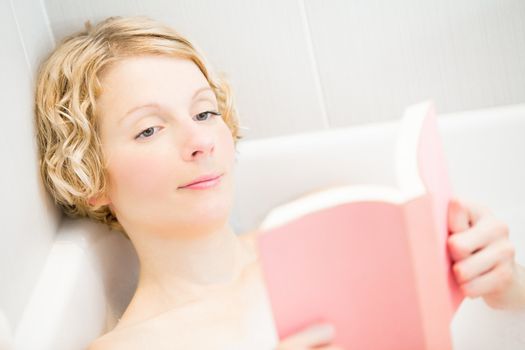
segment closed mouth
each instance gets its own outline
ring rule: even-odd
[[[224,174],[220,174],[220,175],[213,177],[207,178],[203,180],[196,181],[189,184],[183,185],[185,186],[181,186],[178,188],[183,188],[197,184],[213,180],[217,179],[223,175]]]

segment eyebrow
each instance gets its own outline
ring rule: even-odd
[[[157,103],[151,102],[153,103],[149,103],[142,105],[134,107],[127,111],[124,115],[119,121],[118,124],[121,124],[123,120],[125,120],[129,115],[138,110],[144,108],[148,107],[153,108],[160,108],[160,105]],[[203,86],[195,91],[191,99],[192,101],[201,93],[205,91],[214,91],[208,86]]]

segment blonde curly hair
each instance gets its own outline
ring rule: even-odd
[[[106,193],[108,186],[104,157],[98,132],[97,109],[96,100],[101,91],[100,77],[111,64],[125,57],[149,54],[191,59],[200,69],[216,96],[222,117],[231,131],[235,146],[241,137],[231,87],[225,78],[214,73],[200,50],[187,39],[165,24],[144,16],[126,17],[112,16],[93,26],[86,22],[85,29],[65,37],[39,67],[37,78],[35,100],[36,132],[39,155],[40,174],[47,190],[64,213],[71,217],[89,217],[121,232],[129,239],[125,231],[108,205],[93,206],[89,202],[90,198]]]

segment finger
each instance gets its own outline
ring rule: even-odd
[[[454,264],[453,267],[454,274],[457,282],[461,284],[469,281],[489,271],[502,261],[510,259],[514,259],[515,250],[512,244],[507,240],[502,239],[492,243],[485,248],[467,258],[460,261]]]
[[[490,243],[500,239],[507,239],[509,235],[509,229],[507,225],[491,216],[486,216],[479,220],[476,225],[462,232],[457,232],[448,237],[447,244],[453,261],[460,261],[473,254],[478,250],[482,249],[489,245]]]
[[[449,230],[452,232],[456,232],[464,230],[471,226],[476,224],[479,220],[486,216],[491,214],[491,211],[486,207],[477,203],[468,200],[456,198],[452,198],[449,202]]]
[[[464,209],[461,203],[458,199],[453,198],[449,201],[448,208],[448,227],[450,232],[452,233],[467,230],[470,226],[470,220],[468,211]]]
[[[513,278],[512,267],[511,261],[504,261],[497,265],[490,271],[478,277],[471,281],[461,285],[462,292],[467,296],[472,298],[481,296],[486,294],[503,292],[511,283]]]
[[[311,326],[300,332],[286,338],[280,344],[286,348],[290,348],[310,347],[314,346],[325,345],[332,341],[335,331],[334,326],[330,324],[315,324],[317,325]]]

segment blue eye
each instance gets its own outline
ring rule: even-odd
[[[222,114],[212,111],[205,111],[207,112],[203,112],[196,115],[196,117],[204,115],[210,115],[210,114],[214,116],[219,116]],[[209,119],[208,117],[207,119]]]
[[[157,126],[153,127],[150,127],[144,130],[135,137],[135,139],[145,138],[149,138],[153,133],[153,130],[156,128],[160,128]],[[143,135],[146,137],[139,137]]]
[[[144,130],[135,137],[135,139],[148,138],[155,133],[152,131],[156,129],[157,128],[161,128],[158,126],[154,126],[156,127],[150,127]],[[221,114],[217,112],[211,111],[207,111],[198,114],[194,117],[200,118],[199,117],[203,116],[207,116],[207,118],[205,119],[198,119],[199,121],[203,120],[202,121],[210,119],[210,115],[215,116],[221,116]],[[140,137],[143,136],[145,137]]]

